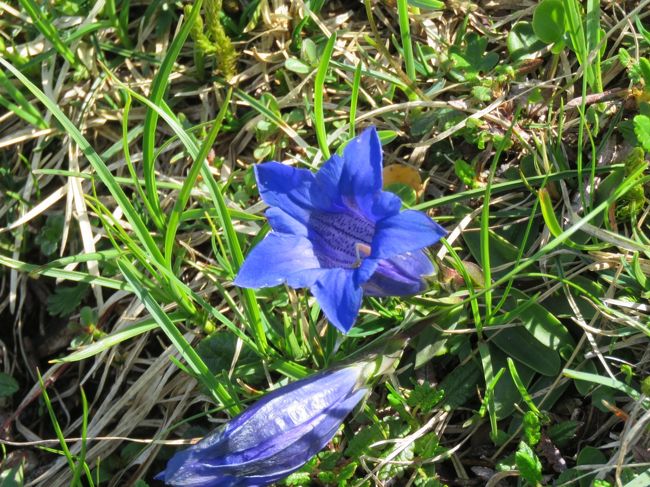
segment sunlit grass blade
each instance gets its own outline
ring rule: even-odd
[[[611,377],[607,377],[592,373],[569,369],[565,369],[562,374],[572,379],[586,381],[606,387],[612,388],[626,394],[631,398],[635,400],[639,400],[643,399],[643,404],[645,408],[650,408],[650,398],[643,396],[634,388],[628,385],[623,382]]]
[[[158,228],[163,228],[165,218],[161,211],[158,197],[155,170],[155,138],[157,126],[158,113],[149,106],[145,118],[143,134],[143,174],[145,181],[145,190],[148,199],[154,210],[155,221]],[[180,51],[191,31],[192,26],[200,12],[203,0],[196,0],[193,4],[189,15],[176,36],[168,48],[164,58],[153,82],[149,98],[153,105],[160,105],[169,82],[169,77]]]
[[[48,126],[38,109],[28,101],[25,97],[11,82],[6,76],[4,71],[0,70],[0,85],[13,100],[0,95],[0,105],[4,106],[7,110],[11,111],[27,122],[41,129],[47,128]]]
[[[406,73],[411,80],[416,81],[416,72],[412,40],[410,32],[408,4],[407,0],[397,0],[397,4],[399,21],[400,33],[405,65],[406,69]]]
[[[80,475],[80,470],[84,470],[85,474],[90,486],[94,486],[92,476],[88,467],[80,456],[79,466],[75,464],[75,458],[72,454],[67,444],[65,437],[58,421],[42,377],[39,371],[38,376],[39,385],[41,389],[41,393],[53,427],[62,451],[68,462],[69,467],[74,474],[78,482],[69,484],[73,487],[82,486],[79,476],[76,473],[78,468]],[[85,397],[82,392],[82,396],[85,401]]]
[[[513,360],[509,357],[507,357],[507,362],[509,371],[512,379],[516,386],[519,393],[529,409],[537,414],[541,414],[539,410],[533,401],[532,398],[523,382],[520,377],[515,364]]]
[[[615,189],[610,196],[591,211],[544,246],[529,258],[522,262],[492,284],[494,289],[498,286],[518,275],[523,271],[539,260],[542,256],[546,255],[563,244],[574,234],[580,230],[583,225],[589,222],[608,208],[615,201],[628,191],[635,185],[640,183],[650,181],[650,176],[645,177],[641,177],[645,168],[640,168],[630,174],[628,179]],[[482,295],[486,291],[481,291],[478,295]]]
[[[86,471],[91,485],[93,485],[92,478],[85,462],[87,447],[88,412],[88,402],[83,388],[80,389],[82,408],[81,446],[71,483],[72,487],[80,483],[81,475],[83,471]]]
[[[361,62],[359,62],[354,72],[354,75],[352,89],[350,103],[349,132],[349,138],[355,138],[356,120],[356,116],[358,101],[361,79],[362,66]]]
[[[577,176],[578,170],[566,170],[543,175],[530,177],[525,180],[519,180],[494,183],[491,187],[491,193],[492,195],[505,193],[530,186],[538,187],[542,185],[546,182],[565,180]],[[485,193],[485,188],[480,188],[476,189],[469,189],[459,193],[444,196],[426,201],[413,206],[412,209],[421,210],[438,207],[449,204],[474,198],[479,197]],[[609,173],[624,167],[622,164],[615,164],[610,166],[596,168],[595,174],[599,175]]]
[[[149,318],[137,323],[126,327],[94,342],[62,358],[51,360],[52,363],[65,362],[77,362],[97,355],[125,341],[158,328],[157,322],[153,318]],[[178,323],[184,321],[186,318],[185,314],[180,312],[166,313],[172,323]]]
[[[189,170],[182,186],[179,192],[174,206],[168,218],[164,244],[164,253],[168,266],[171,266],[174,241],[182,213],[189,199],[191,191],[211,149],[221,128],[224,117],[229,109],[229,105],[233,89],[229,89],[224,100],[221,108],[209,132]]]
[[[61,55],[71,66],[77,66],[78,62],[77,57],[61,39],[58,33],[58,30],[42,12],[38,4],[33,0],[20,0],[20,3],[30,16],[39,30]]]
[[[204,163],[201,170],[201,174],[208,187],[211,196],[217,210],[217,216],[225,235],[226,243],[232,259],[234,263],[234,270],[238,271],[244,260],[243,253],[236,233],[223,195],[219,186],[206,163]],[[249,321],[247,324],[250,328],[256,343],[263,355],[267,352],[268,344],[261,311],[255,293],[253,289],[243,288],[240,291],[244,301],[243,304]]]
[[[90,274],[77,271],[70,271],[63,269],[44,267],[23,262],[0,254],[0,265],[23,272],[30,274],[75,282],[80,282],[97,285],[111,289],[120,290],[130,290],[130,286],[124,282],[119,280],[98,276],[94,276]]]
[[[323,52],[316,75],[314,83],[314,124],[319,147],[325,159],[329,159],[330,153],[327,141],[327,135],[325,125],[325,119],[323,102],[325,87],[325,79],[336,40],[336,32],[333,32],[328,40]]]

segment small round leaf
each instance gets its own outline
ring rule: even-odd
[[[566,31],[565,26],[565,12],[562,0],[543,0],[536,8],[533,15],[533,29],[537,37],[548,44],[554,43],[560,41],[563,37]]]

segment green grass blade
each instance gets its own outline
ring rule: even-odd
[[[94,276],[90,274],[77,271],[70,271],[62,269],[49,269],[45,267],[26,263],[0,254],[0,265],[23,272],[34,275],[43,276],[75,282],[80,282],[97,285],[111,289],[120,290],[130,290],[129,285],[119,280],[98,276]]]
[[[324,158],[329,160],[330,154],[327,142],[327,135],[325,125],[323,99],[325,87],[325,79],[336,40],[336,32],[333,32],[328,40],[323,52],[321,60],[319,64],[314,83],[314,125],[319,146]]]
[[[143,160],[143,173],[145,181],[145,191],[152,206],[155,210],[156,218],[156,224],[159,228],[163,228],[164,216],[161,211],[158,198],[155,171],[155,138],[157,125],[158,113],[150,108],[146,112],[143,134]],[[160,105],[169,82],[169,77],[181,49],[190,33],[192,26],[199,14],[202,4],[202,0],[195,0],[189,15],[175,38],[170,45],[153,82],[150,95],[150,100],[153,105]]]
[[[416,72],[412,41],[410,31],[408,5],[407,0],[397,0],[399,23],[402,47],[406,69],[406,73],[410,79],[415,82],[416,78]]]
[[[235,272],[239,270],[244,260],[243,253],[224,198],[221,190],[214,178],[206,163],[202,166],[202,176],[208,187],[211,196],[216,205],[218,219],[224,232],[227,246],[230,253],[231,258],[234,262],[234,268]],[[240,289],[243,299],[243,303],[249,322],[247,324],[250,328],[261,354],[267,354],[268,345],[260,308],[255,293],[252,289],[242,288]]]
[[[81,485],[80,479],[82,471],[85,471],[91,487],[94,485],[90,471],[85,461],[87,446],[88,409],[88,403],[83,388],[80,388],[82,407],[81,447],[74,473],[71,483],[72,486]]]
[[[354,72],[354,75],[352,88],[350,106],[349,129],[349,138],[355,138],[356,116],[360,86],[361,78],[362,66],[362,62],[359,62]]]
[[[168,218],[164,246],[164,253],[168,267],[171,266],[174,242],[183,211],[190,197],[191,190],[194,188],[196,180],[210,150],[213,146],[222,124],[224,118],[228,110],[233,88],[230,88],[227,93],[222,106],[213,123],[212,127],[193,162],[182,186],[179,192],[174,206]]]
[[[245,92],[239,89],[235,89],[234,94],[236,97],[246,102],[254,109],[270,121],[281,130],[285,132],[295,143],[305,150],[310,149],[310,145],[286,122],[280,117],[257,100]]]
[[[129,137],[128,124],[132,98],[127,90],[124,90],[126,98],[123,110],[122,121],[122,152],[124,156],[126,165],[136,190],[150,217],[155,221],[158,214],[156,208],[154,208],[143,190],[132,162],[129,146],[131,141]]]
[[[41,10],[34,0],[20,0],[21,5],[30,16],[38,29],[44,36],[70,65],[74,67],[78,66],[78,61],[75,55],[61,39],[58,33],[58,29],[50,22],[48,18],[41,13]]]
[[[51,360],[52,363],[56,363],[77,362],[97,355],[129,339],[158,328],[157,322],[153,319],[146,319],[139,323],[131,325],[98,340],[62,358]],[[167,315],[173,323],[182,322],[186,318],[184,313],[174,312]]]
[[[53,408],[42,377],[39,370],[37,371],[38,379],[46,409],[47,409],[55,434],[60,443],[61,449],[68,462],[70,469],[74,471],[75,465],[74,458],[68,447],[61,428]]]
[[[591,87],[593,91],[599,93],[603,91],[601,64],[600,44],[602,35],[600,23],[600,0],[587,0],[586,9],[585,31],[586,37],[586,45],[588,53],[588,66],[591,71],[591,77],[593,84]],[[593,61],[590,60],[593,54]]]
[[[2,70],[0,70],[0,85],[4,88],[6,92],[16,103],[0,95],[0,104],[20,117],[29,123],[39,128],[44,129],[49,126],[36,107],[30,103],[20,91],[10,81]]]
[[[539,409],[538,409],[520,377],[515,364],[513,360],[509,357],[507,357],[507,362],[509,371],[514,383],[522,398],[529,408],[532,411],[539,415],[540,413]]]
[[[621,381],[610,377],[605,377],[597,374],[569,369],[565,369],[562,374],[572,379],[585,381],[611,388],[627,394],[632,399],[637,400],[641,399],[641,395],[637,390]],[[649,403],[648,398],[646,398],[644,402]]]

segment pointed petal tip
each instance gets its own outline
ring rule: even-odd
[[[393,216],[383,219],[377,223],[372,245],[373,252],[370,257],[385,259],[389,259],[395,256],[427,247],[436,243],[447,234],[446,230],[422,212],[414,210],[405,210]]]
[[[323,312],[331,324],[345,334],[353,327],[361,306],[363,291],[361,287],[355,285],[354,270],[350,269],[334,268],[322,274],[311,287],[312,293],[316,298]]]

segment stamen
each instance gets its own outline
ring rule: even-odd
[[[369,256],[371,253],[371,247],[364,243],[357,242],[355,245],[355,251],[357,259],[353,265],[354,268],[357,268],[361,266],[362,259]]]

